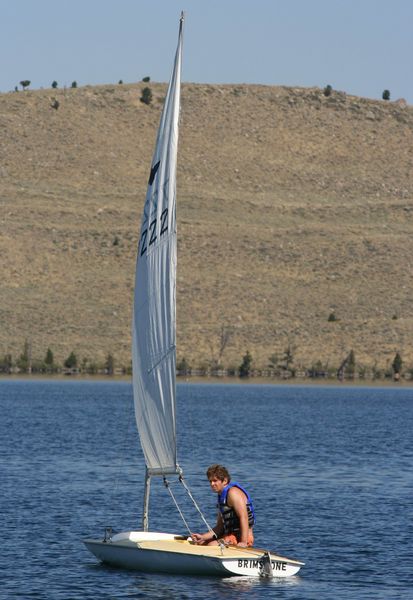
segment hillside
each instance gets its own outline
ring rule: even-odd
[[[178,356],[197,366],[219,359],[225,366],[238,365],[246,350],[250,350],[256,367],[266,367],[269,355],[281,355],[290,344],[296,366],[309,366],[316,361],[336,367],[352,348],[360,365],[386,367],[399,350],[406,365],[413,366],[413,304],[412,293],[413,219],[413,108],[402,103],[368,100],[335,92],[327,99],[322,90],[244,85],[223,86],[183,84],[178,180]],[[166,85],[149,83],[155,98],[149,107],[139,101],[144,84],[89,87],[75,89],[27,91],[0,95],[1,156],[0,161],[1,239],[0,354],[20,355],[25,339],[31,340],[33,355],[42,359],[49,345],[60,362],[73,350],[79,357],[102,361],[110,351],[119,365],[130,363],[130,320],[135,257],[140,217],[159,118]],[[230,336],[220,357],[221,329]],[[60,102],[57,111],[51,107],[52,97]],[[333,311],[337,321],[327,321]]]

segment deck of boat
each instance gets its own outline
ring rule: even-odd
[[[201,556],[216,557],[224,557],[228,559],[259,558],[267,551],[253,547],[219,546],[198,545],[186,539],[162,539],[160,540],[135,541],[136,545],[141,549],[188,554]],[[271,559],[278,561],[287,561],[291,564],[303,565],[302,563],[293,559],[285,558],[271,551]]]

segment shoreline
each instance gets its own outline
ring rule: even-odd
[[[413,379],[408,380],[402,379],[397,381],[386,379],[378,379],[374,380],[362,379],[347,379],[340,381],[336,379],[328,378],[292,378],[286,379],[276,378],[254,377],[243,378],[235,377],[230,377],[196,376],[192,377],[178,376],[176,380],[176,384],[220,385],[264,385],[310,387],[364,387],[387,388],[409,388],[413,387]],[[0,374],[0,383],[4,381],[47,381],[51,382],[55,381],[64,382],[105,382],[109,383],[118,382],[130,383],[132,386],[132,377],[127,375],[70,375],[58,374],[54,375],[46,374]]]

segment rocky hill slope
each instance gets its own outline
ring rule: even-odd
[[[406,364],[413,366],[413,309],[412,286],[413,236],[413,108],[403,103],[368,100],[335,92],[326,98],[321,90],[247,85],[227,86],[183,84],[178,179],[178,358],[186,358],[193,367],[219,362],[225,366],[238,365],[248,349],[257,367],[265,367],[274,353],[279,359],[289,346],[296,366],[309,366],[317,361],[336,367],[352,348],[360,365],[387,367],[398,350]],[[155,99],[149,107],[139,100],[145,84],[87,87],[77,89],[28,91],[0,95],[0,190],[1,212],[0,354],[18,355],[28,339],[34,356],[43,357],[49,346],[60,362],[73,350],[79,358],[102,361],[110,351],[119,365],[130,363],[130,320],[135,257],[140,217],[159,118],[166,85],[149,83]]]

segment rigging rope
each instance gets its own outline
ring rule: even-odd
[[[179,481],[180,481],[201,517],[202,520],[206,526],[209,531],[213,532],[215,537],[215,533],[205,518],[190,490],[183,478],[182,473],[179,476]],[[164,476],[163,478],[164,484],[168,491],[188,531],[190,536],[192,535],[191,530],[175,497],[173,493],[168,480]]]
[[[180,482],[184,487],[186,491],[200,515],[202,520],[206,526],[208,530],[213,532],[215,536],[215,533],[205,518],[202,512],[192,494],[189,488],[184,480],[182,473],[180,476],[179,474],[179,480]]]
[[[121,477],[124,479],[126,458],[129,456],[128,451],[128,442],[130,438],[132,425],[135,421],[134,416],[134,409],[133,396],[129,396],[129,401],[126,406],[123,412],[122,410],[121,416],[125,416],[127,423],[126,436],[123,436],[123,440],[118,457],[114,465],[115,469],[115,475],[114,484],[111,488],[109,506],[116,506],[115,498],[117,494]]]
[[[164,477],[163,478],[164,484],[167,489],[168,490],[177,509],[188,531],[190,536],[192,536],[192,533],[186,520],[172,491],[169,484],[168,480]]]

